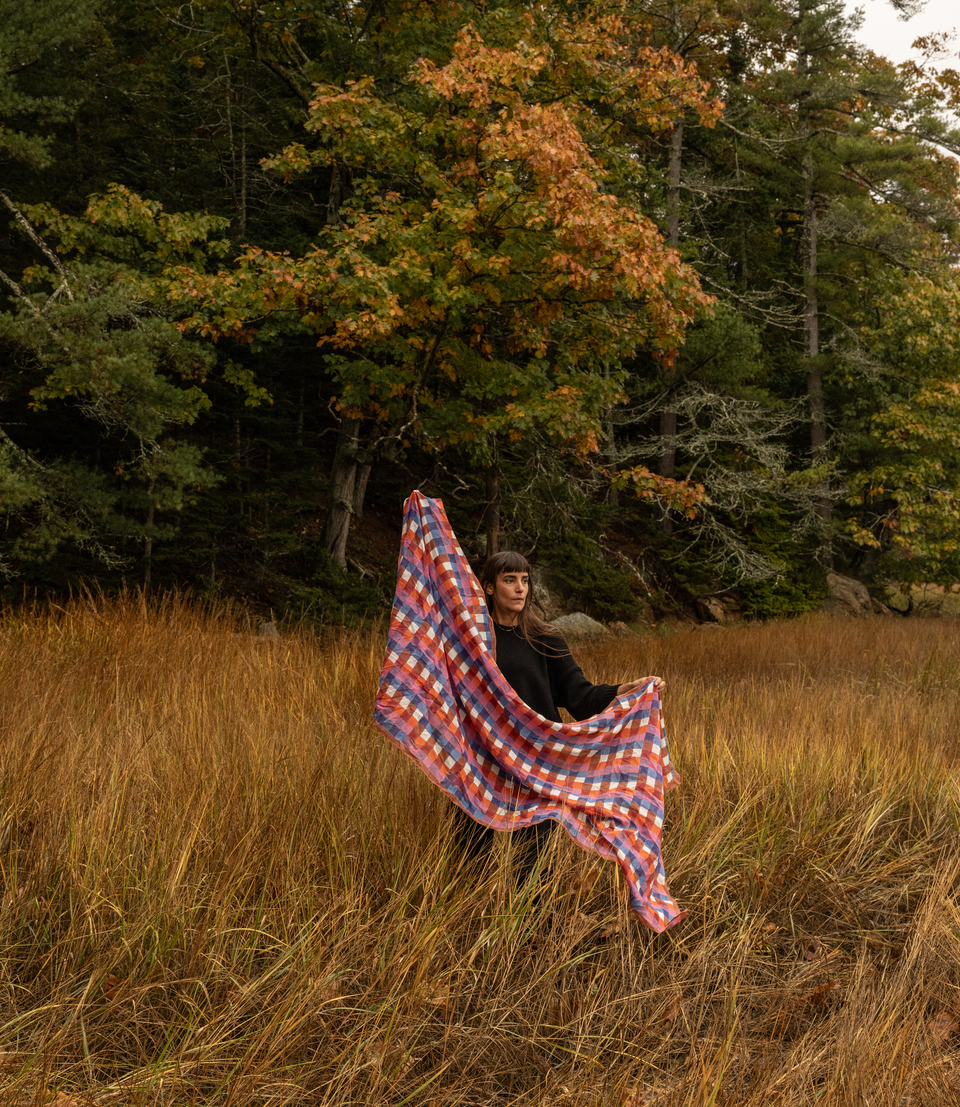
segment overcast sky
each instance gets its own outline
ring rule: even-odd
[[[960,28],[960,4],[955,0],[928,0],[923,10],[907,22],[900,20],[888,0],[862,0],[858,3],[846,0],[848,12],[862,7],[865,19],[857,38],[873,50],[895,62],[901,62],[915,55],[910,46],[916,38],[938,31],[949,31]],[[938,67],[960,67],[957,53],[960,49],[960,42],[955,42],[951,59],[940,60]]]

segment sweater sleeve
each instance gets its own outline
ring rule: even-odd
[[[566,643],[560,636],[546,639],[550,652],[548,664],[551,688],[555,705],[566,709],[578,721],[589,718],[605,710],[616,696],[617,686],[605,684],[593,684],[588,681],[579,665],[570,653]]]

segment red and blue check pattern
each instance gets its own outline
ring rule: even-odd
[[[478,822],[504,832],[551,818],[561,823],[582,848],[618,863],[627,879],[632,907],[652,929],[662,931],[684,917],[667,889],[661,854],[664,792],[680,782],[672,768],[661,724],[659,696],[652,682],[640,692],[615,700],[608,710],[584,722],[566,724],[545,719],[518,698],[495,665],[493,636],[481,588],[457,542],[441,504],[414,491],[408,500],[390,632],[376,704],[376,722],[385,735],[418,763],[427,776]]]

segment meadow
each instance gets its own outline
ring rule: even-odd
[[[82,596],[64,607],[7,612],[0,622],[0,867],[0,1103],[29,1105],[416,1105],[420,1107],[641,1107],[762,1105],[942,1105],[960,1101],[960,743],[960,624],[949,619],[804,620],[597,642],[576,648],[589,677],[613,682],[653,672],[666,676],[665,712],[672,756],[684,783],[667,797],[664,853],[671,890],[689,914],[676,928],[656,936],[629,914],[618,874],[557,835],[540,895],[513,889],[505,858],[479,872],[465,868],[449,840],[449,804],[371,723],[385,631],[289,629],[277,639],[258,639],[231,615],[172,598],[150,605],[133,595],[116,601]]]

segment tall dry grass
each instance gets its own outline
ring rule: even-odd
[[[578,652],[594,680],[664,674],[672,753],[685,781],[668,799],[665,852],[672,889],[689,914],[676,929],[656,937],[629,916],[617,877],[558,836],[539,894],[513,890],[502,859],[481,873],[466,870],[450,845],[446,802],[371,726],[383,633],[342,633],[323,641],[305,630],[265,641],[244,633],[228,618],[173,599],[149,608],[131,597],[121,601],[79,600],[63,609],[7,614],[0,625],[0,866],[0,1097],[3,1103],[202,1104],[582,1105],[943,1104],[959,1099],[960,938],[957,738],[960,629],[948,621],[802,622],[596,644]]]

